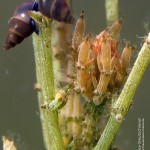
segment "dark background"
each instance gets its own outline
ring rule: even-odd
[[[5,1],[7,0],[0,0],[0,138],[3,135],[8,135],[14,138],[20,146],[20,150],[44,150],[39,114],[37,99],[36,94],[33,89],[33,85],[36,81],[35,70],[34,55],[32,45],[32,41],[31,37],[27,38],[19,45],[7,52],[3,50],[3,47],[7,30],[7,23],[17,5],[21,3],[21,0]],[[150,119],[149,115],[150,111],[150,94],[149,90],[150,84],[150,70],[149,66],[146,72],[134,97],[133,105],[125,119],[120,129],[117,137],[116,142],[123,150],[136,150],[138,145],[137,142],[138,137],[137,134],[138,118],[141,117],[145,119],[145,149],[150,149],[150,144],[148,141],[150,134],[148,133],[150,125]],[[144,36],[148,33],[144,28],[144,22],[150,21],[150,1],[148,0],[139,1],[135,0],[123,0],[119,2],[119,16],[125,15],[126,19],[121,33],[121,39],[129,40],[138,46],[134,55],[134,59],[136,58],[139,51],[143,42],[141,38],[137,38],[136,35],[140,36]],[[97,34],[106,27],[105,15],[104,0],[72,0],[72,7],[74,11],[75,17],[79,16],[81,10],[85,10],[86,14],[86,33],[90,33]],[[0,148],[2,150],[2,143],[0,139]]]

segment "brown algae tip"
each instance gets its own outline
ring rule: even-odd
[[[122,16],[119,21],[119,23],[123,24],[122,23],[124,22],[125,18],[125,16]]]
[[[80,15],[80,18],[84,19],[84,11],[83,9]]]

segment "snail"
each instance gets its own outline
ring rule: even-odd
[[[6,37],[5,44],[5,49],[7,50],[22,42],[25,38],[29,36],[34,32],[38,34],[39,30],[38,31],[38,26],[33,19],[29,16],[28,11],[39,11],[45,16],[49,18],[51,18],[61,22],[69,23],[73,23],[74,21],[74,19],[68,6],[65,0],[38,0],[32,1],[34,0],[31,0],[21,3],[15,11],[12,18],[9,20],[8,25],[8,33]]]
[[[8,26],[8,33],[6,37],[5,45],[5,49],[7,50],[22,42],[23,40],[34,32],[38,33],[38,27],[36,25],[35,21],[28,15],[28,11],[32,10],[37,11],[38,11],[38,7],[37,3],[34,2],[30,0],[22,3],[18,6],[10,20],[9,19]]]
[[[72,15],[69,7],[67,3],[66,4],[66,0],[38,0],[37,4],[38,2],[39,11],[45,16],[49,18],[51,18],[61,22],[70,23],[74,23],[74,19],[73,15]]]

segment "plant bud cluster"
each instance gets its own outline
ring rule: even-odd
[[[83,11],[79,18],[76,25],[72,42],[72,51],[73,51],[76,62],[76,74],[75,89],[81,93],[89,103],[90,102],[92,101],[97,105],[101,104],[105,97],[110,93],[110,94],[116,90],[119,90],[123,84],[126,78],[127,74],[127,70],[129,69],[130,65],[131,56],[133,51],[135,47],[131,47],[129,41],[126,45],[121,54],[119,54],[118,50],[119,40],[117,40],[119,34],[121,29],[124,18],[123,16],[120,20],[119,20],[113,23],[112,26],[108,27],[95,37],[94,37],[90,34],[84,37],[85,21]]]

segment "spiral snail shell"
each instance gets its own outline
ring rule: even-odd
[[[68,6],[65,0],[38,0],[32,1],[34,0],[30,0],[20,4],[15,11],[12,18],[9,20],[8,25],[8,33],[6,37],[5,44],[5,49],[7,50],[22,42],[25,38],[29,36],[34,32],[36,32],[38,35],[38,27],[34,20],[29,16],[28,11],[39,11],[45,16],[49,18],[51,18],[61,22],[69,23],[73,23],[74,21],[74,19]]]
[[[38,4],[39,10],[43,15],[49,18],[51,18],[61,22],[69,23],[73,23],[74,22],[74,18],[72,14],[71,13],[70,9],[67,3],[66,4],[66,0],[38,0]]]
[[[8,24],[8,33],[6,37],[5,45],[5,49],[7,50],[22,42],[23,40],[34,32],[38,33],[38,28],[37,28],[34,20],[28,15],[28,11],[33,10],[38,11],[38,8],[37,3],[34,2],[30,0],[31,1],[24,2],[19,5],[15,11],[13,15],[9,21]]]

